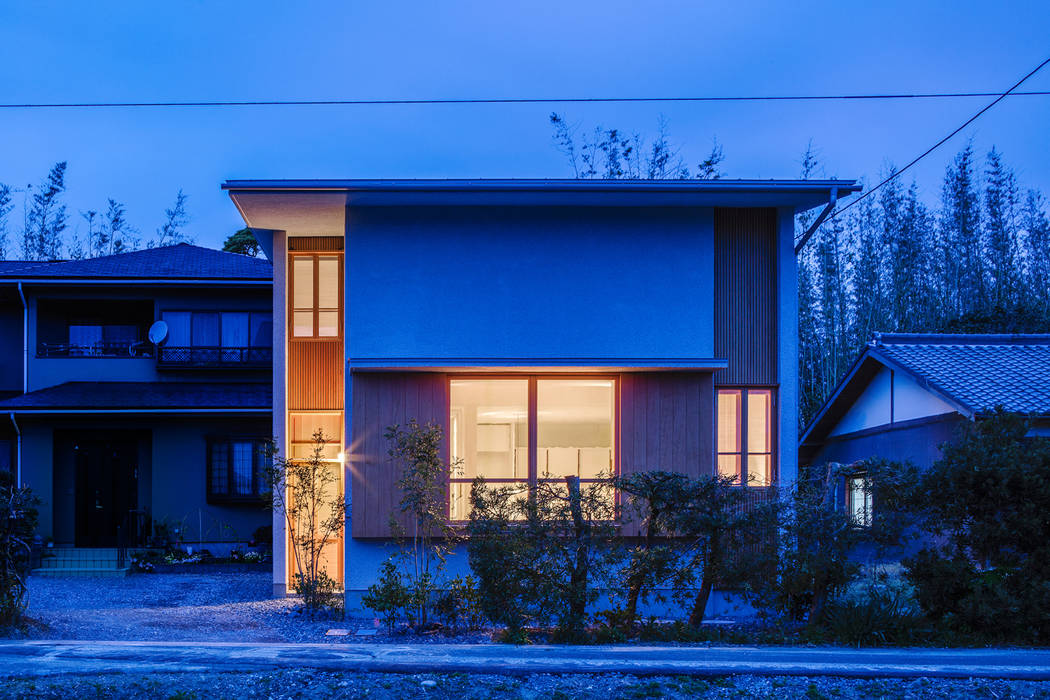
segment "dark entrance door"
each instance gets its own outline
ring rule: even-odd
[[[75,544],[79,547],[111,547],[117,545],[118,528],[125,526],[126,515],[137,506],[137,474],[138,444],[133,440],[78,439],[73,442],[76,499]]]

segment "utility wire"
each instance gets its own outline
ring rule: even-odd
[[[969,98],[1003,96],[996,92],[943,92],[939,93],[891,93],[877,94],[725,96],[586,97],[570,98],[458,98],[430,99],[346,99],[324,100],[242,100],[130,102],[64,102],[42,103],[0,103],[0,109],[126,108],[240,107],[281,106],[371,106],[546,104],[619,103],[747,102],[770,101],[850,101]],[[1049,96],[1050,91],[1009,92],[1013,96]]]
[[[960,132],[993,107],[1008,96],[1026,94],[1021,92],[1013,92],[1021,85],[1047,65],[1050,64],[1050,58],[1049,57],[1004,92],[999,94],[996,98],[962,124],[911,161],[902,168],[892,173],[876,185],[865,192],[859,197],[853,200],[827,217],[822,223],[826,223],[836,218],[874,193],[890,182],[897,178]]]

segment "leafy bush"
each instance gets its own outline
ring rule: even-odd
[[[14,476],[9,472],[0,470],[0,627],[16,626],[20,624],[28,603],[26,580],[29,573],[31,558],[30,542],[37,525],[39,501],[28,487],[16,485]]]
[[[861,545],[871,545],[881,552],[900,546],[910,534],[917,519],[915,506],[923,484],[913,465],[880,460],[869,460],[861,465],[826,465],[800,481],[790,499],[780,510],[781,546],[772,590],[766,592],[775,607],[794,621],[806,619],[812,624],[820,624],[826,603],[844,591],[861,573],[861,564],[854,555]],[[835,502],[836,488],[845,477],[854,473],[859,469],[866,473],[874,505],[870,527],[858,527],[849,514]]]
[[[824,610],[822,624],[834,641],[858,646],[889,645],[906,645],[914,643],[924,624],[924,619],[918,606],[907,590],[900,586],[895,586],[884,580],[874,580],[867,583],[859,595],[845,596],[828,603]]]
[[[587,606],[597,598],[599,585],[607,580],[618,553],[613,540],[614,507],[610,495],[611,481],[603,480],[582,486],[577,477],[566,477],[564,483],[541,481],[526,490],[512,487],[489,488],[480,476],[472,485],[468,548],[470,565],[478,581],[481,608],[491,621],[506,625],[512,638],[525,637],[521,632],[526,625],[556,625],[554,641],[574,641],[583,637],[587,619]]]
[[[476,580],[470,576],[461,577],[457,576],[447,581],[444,589],[437,596],[433,606],[435,613],[449,631],[455,632],[481,629],[486,624],[486,619],[481,607],[481,601]]]
[[[1000,411],[984,419],[966,425],[959,440],[944,447],[942,457],[925,476],[927,522],[931,530],[945,538],[942,547],[926,549],[905,562],[907,575],[917,589],[917,598],[927,616],[953,630],[999,640],[1045,643],[1050,639],[1050,518],[1050,439],[1025,437],[1029,426],[1023,418]]]
[[[377,583],[370,585],[362,598],[362,603],[365,607],[378,613],[389,630],[393,631],[398,623],[404,618],[406,609],[411,604],[411,597],[398,567],[392,559],[383,563],[381,573]]]

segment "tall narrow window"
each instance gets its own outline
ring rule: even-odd
[[[731,477],[750,486],[769,486],[773,480],[772,390],[766,389],[720,389],[717,394],[717,466],[719,475]]]
[[[453,520],[463,520],[469,516],[470,483],[478,475],[497,485],[518,485],[524,490],[528,484],[543,481],[562,484],[566,476],[577,476],[584,484],[615,473],[615,443],[616,381],[604,378],[565,378],[531,377],[523,379],[455,379],[450,382],[450,455],[461,467],[451,482],[450,511]],[[535,425],[535,435],[530,434],[530,425]]]
[[[341,336],[342,258],[338,255],[318,255],[296,254],[291,257],[291,335],[298,338],[334,338]]]
[[[847,505],[849,517],[856,527],[870,527],[872,520],[872,510],[873,500],[869,482],[866,474],[857,474],[847,479]]]

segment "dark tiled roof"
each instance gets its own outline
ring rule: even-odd
[[[121,279],[209,279],[267,281],[272,279],[272,265],[268,260],[181,243],[174,245],[88,259],[50,262],[6,261],[0,264],[0,278]]]
[[[270,383],[229,382],[217,383],[172,382],[69,382],[0,401],[0,411],[37,410],[78,410],[191,409],[226,409],[233,411],[244,409],[270,409],[272,404],[272,392]]]
[[[975,412],[989,411],[1000,405],[1009,411],[1030,414],[1050,414],[1050,335],[944,335],[922,334],[878,334],[872,344],[873,355],[883,357],[909,371],[918,378]]]

